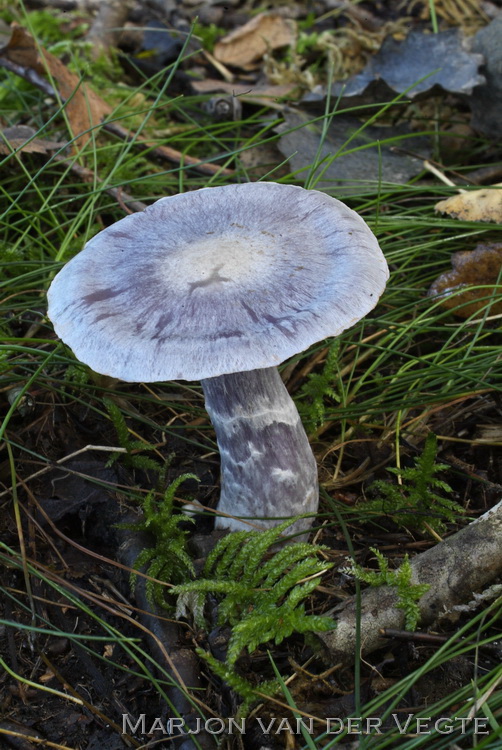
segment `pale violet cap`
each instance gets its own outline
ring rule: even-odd
[[[323,193],[294,186],[263,182],[202,189],[161,199],[142,212],[129,215],[96,235],[56,276],[49,290],[49,316],[59,337],[70,346],[76,357],[97,372],[131,382],[174,380],[198,380],[219,375],[275,366],[321,339],[339,334],[367,314],[376,304],[388,277],[387,265],[374,235],[361,218],[344,204]]]

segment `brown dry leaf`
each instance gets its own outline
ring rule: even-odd
[[[56,150],[65,145],[63,142],[57,142],[44,139],[34,138],[36,132],[33,128],[23,125],[16,125],[16,126],[4,128],[0,134],[0,154],[5,155],[9,154],[13,150],[20,149],[21,152],[46,154],[50,151]]]
[[[473,250],[454,253],[451,258],[452,270],[441,274],[430,287],[428,295],[442,297],[442,305],[452,310],[458,317],[467,318],[485,309],[492,291],[489,287],[497,285],[502,265],[502,244],[494,244],[486,245],[480,244]],[[502,315],[502,299],[493,303],[490,308],[490,316]],[[498,288],[502,294],[502,285],[499,280]]]
[[[42,47],[38,46],[32,36],[25,29],[13,23],[11,36],[7,45],[0,50],[0,54],[16,65],[32,71],[46,78],[51,77],[55,82],[62,99],[67,102],[65,109],[73,137],[79,136],[76,140],[77,147],[82,148],[90,137],[89,129],[98,125],[104,117],[111,113],[111,108],[86,84],[81,82],[78,76],[70,72],[66,66],[57,58]]]
[[[260,13],[243,26],[238,28],[217,42],[214,49],[214,57],[223,64],[243,68],[248,68],[261,59],[268,50],[272,50],[293,44],[296,38],[296,25],[293,20],[284,18],[276,13]]]
[[[451,197],[439,202],[435,206],[435,210],[443,213],[447,213],[454,218],[470,221],[480,221],[502,223],[502,183],[490,187],[472,191],[464,191],[457,195]]]

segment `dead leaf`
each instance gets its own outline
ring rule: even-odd
[[[111,113],[111,109],[87,84],[83,84],[77,89],[72,89],[68,84],[80,85],[78,77],[73,75],[51,54],[43,50],[43,58],[58,83],[56,72],[59,70],[67,85],[60,87],[61,98],[64,99],[63,89],[75,94],[67,104],[66,111],[70,120],[72,132],[83,134],[77,140],[77,144],[85,144],[90,136],[88,130],[91,126],[96,127],[102,119]],[[52,84],[45,78],[46,70],[41,60],[36,59],[37,68],[31,68],[21,64],[23,62],[33,61],[34,40],[21,28],[23,38],[30,43],[13,43],[13,34],[9,43],[0,48],[0,67],[4,67],[27,80],[51,97],[56,97],[56,92]],[[233,175],[233,170],[211,163],[204,162],[168,146],[157,145],[138,135],[134,135],[115,121],[109,120],[102,125],[105,130],[126,141],[134,141],[135,145],[149,150],[150,154],[166,161],[178,163],[182,162],[206,174]],[[139,202],[135,201],[136,210],[142,210]],[[131,201],[123,194],[126,201],[132,206]],[[61,71],[61,66],[66,72],[64,77]],[[2,34],[2,28],[0,23],[0,42]],[[21,62],[13,62],[16,56]],[[22,39],[18,36],[18,42]]]
[[[296,26],[294,21],[273,13],[260,13],[243,26],[238,28],[217,42],[214,49],[214,57],[223,64],[247,69],[263,57],[267,51],[293,44],[296,38]]]
[[[435,206],[435,210],[440,212],[449,214],[451,217],[469,221],[478,221],[502,223],[502,183],[484,189],[469,191],[464,191],[439,202]]]
[[[362,72],[355,75],[347,80],[334,83],[331,89],[332,98],[342,97],[340,106],[386,101],[395,97],[396,93],[405,94],[407,98],[413,98],[417,96],[434,95],[438,89],[454,93],[469,95],[475,86],[485,83],[485,78],[477,72],[483,61],[483,56],[467,50],[461,34],[457,29],[449,29],[435,34],[429,34],[419,31],[411,31],[404,41],[397,41],[391,35],[385,39],[378,53],[371,59]],[[314,103],[325,98],[325,91],[321,89],[306,95],[302,101]]]
[[[42,47],[37,45],[32,36],[25,29],[13,23],[11,37],[7,44],[0,50],[0,54],[19,67],[33,71],[37,74],[46,78],[52,78],[57,85],[58,92],[66,103],[65,109],[70,126],[72,136],[76,138],[76,144],[80,149],[86,144],[90,137],[90,129],[98,125],[105,116],[111,113],[111,108],[91,88],[88,84],[82,83],[79,77],[71,72],[61,61]]]
[[[486,81],[485,85],[477,86],[473,91],[469,102],[472,112],[472,124],[473,128],[493,138],[499,138],[502,134],[502,91],[501,60],[502,16],[499,12],[490,24],[477,32],[472,41],[472,49],[477,53],[482,54],[485,60],[483,71]]]
[[[379,179],[384,183],[403,184],[423,169],[422,161],[405,153],[404,149],[423,154],[429,153],[428,139],[412,134],[406,124],[390,127],[375,125],[366,125],[363,129],[361,122],[357,118],[344,115],[334,117],[325,138],[322,132],[322,125],[314,122],[304,111],[291,109],[284,112],[284,122],[274,129],[281,134],[278,147],[293,171],[301,171],[297,178],[306,177],[314,161],[322,162],[319,171],[322,175],[315,188],[331,192],[338,197],[353,194],[368,186],[377,187]],[[402,137],[396,143],[402,147],[401,151],[392,149],[386,141],[395,137]]]
[[[441,304],[445,307],[451,309],[456,316],[463,318],[467,318],[485,309],[492,291],[491,287],[498,287],[502,293],[502,285],[499,280],[502,263],[502,244],[493,244],[487,245],[479,244],[473,251],[461,251],[453,254],[451,259],[452,269],[440,275],[431,286],[428,292],[428,296],[442,298]],[[490,316],[502,314],[502,301],[496,301],[490,307]]]
[[[57,521],[69,515],[83,513],[86,509],[101,503],[108,502],[109,496],[109,491],[113,489],[117,482],[117,475],[114,469],[105,465],[102,461],[95,459],[84,459],[77,458],[67,461],[64,467],[55,468],[49,475],[50,483],[46,493],[40,495],[40,505],[47,516],[53,521]]]
[[[43,684],[47,683],[54,679],[55,677],[55,673],[50,668],[46,668],[46,670],[43,675],[39,676],[39,681]]]
[[[66,143],[47,140],[34,137],[36,133],[35,129],[24,125],[17,125],[12,127],[4,128],[0,135],[0,154],[8,155],[13,150],[21,149],[21,152],[46,154],[50,151],[56,150],[64,146]]]

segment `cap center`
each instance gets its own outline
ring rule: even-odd
[[[264,282],[270,274],[279,250],[274,237],[269,233],[257,237],[243,227],[238,231],[233,231],[215,236],[210,235],[186,244],[169,255],[164,266],[164,272],[169,279],[169,283],[190,294],[200,289],[206,289],[208,293],[215,289],[222,291],[225,286],[248,284],[254,285],[259,281]]]

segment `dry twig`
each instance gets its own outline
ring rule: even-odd
[[[412,569],[412,584],[427,583],[431,587],[418,603],[422,626],[431,624],[442,614],[456,606],[471,599],[474,592],[481,590],[502,573],[502,500],[496,506],[455,534],[424,552],[417,555],[410,561]],[[337,606],[332,614],[337,620],[337,630],[318,634],[334,660],[347,662],[353,659],[356,646],[356,622],[360,616],[361,648],[361,657],[385,645],[386,641],[380,633],[385,628],[404,628],[405,612],[397,607],[398,597],[396,589],[388,586],[365,589],[361,596],[361,607],[359,613],[355,596]]]

